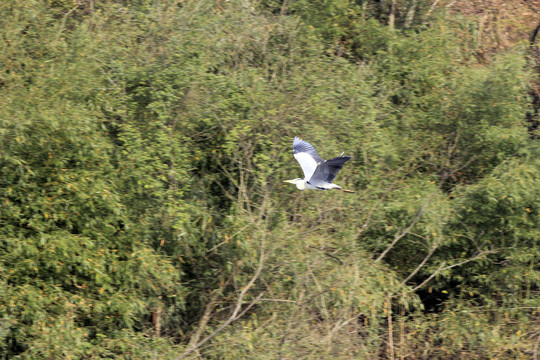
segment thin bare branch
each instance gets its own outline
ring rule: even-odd
[[[352,317],[346,320],[342,321],[341,320],[337,322],[329,333],[325,338],[323,338],[321,342],[327,342],[331,341],[332,337],[340,330],[347,325],[352,321],[358,319],[358,315],[356,314]]]
[[[456,4],[459,0],[455,0],[445,6],[445,8],[449,8]]]
[[[424,286],[439,273],[442,271],[449,270],[449,269],[463,265],[466,263],[476,260],[490,254],[496,253],[500,251],[502,249],[494,249],[496,250],[491,250],[482,252],[470,258],[455,264],[444,267],[445,263],[441,264],[438,269],[434,272],[425,280],[420,284],[411,290],[411,291],[415,291]]]
[[[395,14],[396,4],[396,0],[391,0],[391,4],[389,16],[388,21],[388,26],[389,26],[391,30],[393,30],[395,25]]]
[[[404,27],[405,28],[409,28],[412,23],[414,19],[415,14],[417,5],[417,0],[412,0],[412,3],[407,13],[405,22]]]
[[[430,18],[429,17],[436,7],[440,0],[435,0],[430,7],[426,14],[426,18]]]
[[[391,302],[392,300],[390,295],[389,294],[386,305],[387,309],[388,334],[388,351],[390,360],[394,360],[394,350],[393,331],[392,310]]]
[[[256,299],[252,300],[246,308],[242,310],[242,306],[244,303],[244,297],[260,276],[264,263],[265,254],[264,251],[264,238],[261,238],[261,243],[259,261],[256,271],[250,280],[242,289],[236,302],[236,305],[231,315],[213,332],[202,340],[193,345],[190,346],[183,354],[176,358],[178,360],[182,359],[196,350],[219,333],[230,324],[240,318],[262,298],[264,292],[260,293]]]
[[[443,236],[440,236],[438,240],[433,244],[430,250],[419,265],[402,281],[401,285],[405,285],[412,277],[416,275],[416,274],[426,263],[436,250],[442,241]]]
[[[55,40],[58,40],[62,34],[65,29],[65,27],[68,17],[74,12],[80,8],[81,4],[77,4],[67,12],[66,13],[63,17],[61,23],[60,29],[57,35]]]
[[[355,239],[356,241],[359,237],[368,227],[372,217],[376,209],[383,200],[394,190],[398,183],[404,179],[406,175],[404,175],[398,179],[394,180],[391,185],[387,188],[387,190],[383,195],[379,197],[372,207],[370,209],[368,213],[367,218],[365,222],[360,228],[355,235]],[[400,171],[402,168],[404,167],[400,167]]]
[[[206,255],[207,254],[215,250],[224,244],[225,244],[229,242],[237,235],[241,233],[252,224],[248,224],[243,227],[235,233],[229,237],[227,236],[225,240],[216,245],[210,249],[206,251]]]
[[[221,292],[230,281],[228,281],[220,286],[220,289],[213,292],[208,303],[205,307],[204,313],[200,320],[196,331],[191,337],[189,342],[189,346],[195,346],[199,340],[201,335],[205,329],[207,324],[210,319],[215,306],[217,303],[218,297]]]
[[[427,207],[429,203],[430,200],[435,193],[432,193],[428,198],[423,205],[419,210],[414,218],[406,229],[400,233],[396,235],[394,239],[390,245],[383,251],[375,261],[376,262],[378,262],[383,259],[386,255],[395,245],[400,239],[407,235],[417,222]]]
[[[289,303],[298,304],[298,302],[293,300],[283,299],[277,299],[265,298],[261,298],[256,301],[263,302],[282,302]],[[252,301],[248,301],[250,302],[243,302],[246,303],[252,303]]]

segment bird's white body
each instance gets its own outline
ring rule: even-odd
[[[293,180],[286,180],[286,182],[293,183],[296,185],[297,189],[302,190],[321,190],[337,189],[341,189],[341,187],[335,184],[331,183],[327,185],[324,189],[323,188],[314,186],[309,183],[304,179],[295,179]]]
[[[301,179],[295,183],[297,188],[297,189],[302,190],[311,189],[315,190],[316,188],[308,183],[308,182],[303,179]]]

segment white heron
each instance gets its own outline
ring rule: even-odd
[[[323,160],[317,153],[314,147],[309,143],[295,136],[293,143],[293,155],[299,163],[304,173],[304,179],[299,178],[291,180],[285,180],[284,182],[295,184],[298,189],[303,190],[311,189],[316,190],[325,190],[336,189],[347,192],[353,192],[355,191],[344,189],[337,184],[331,183],[342,168],[345,162],[352,158],[349,156],[343,156],[343,152],[339,157],[327,160]]]

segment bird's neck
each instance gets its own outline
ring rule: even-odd
[[[306,181],[304,180],[300,181],[299,180],[296,184],[297,189],[301,190],[305,190],[306,188]]]

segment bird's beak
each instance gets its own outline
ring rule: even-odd
[[[293,180],[284,180],[284,182],[289,183],[293,183]]]

